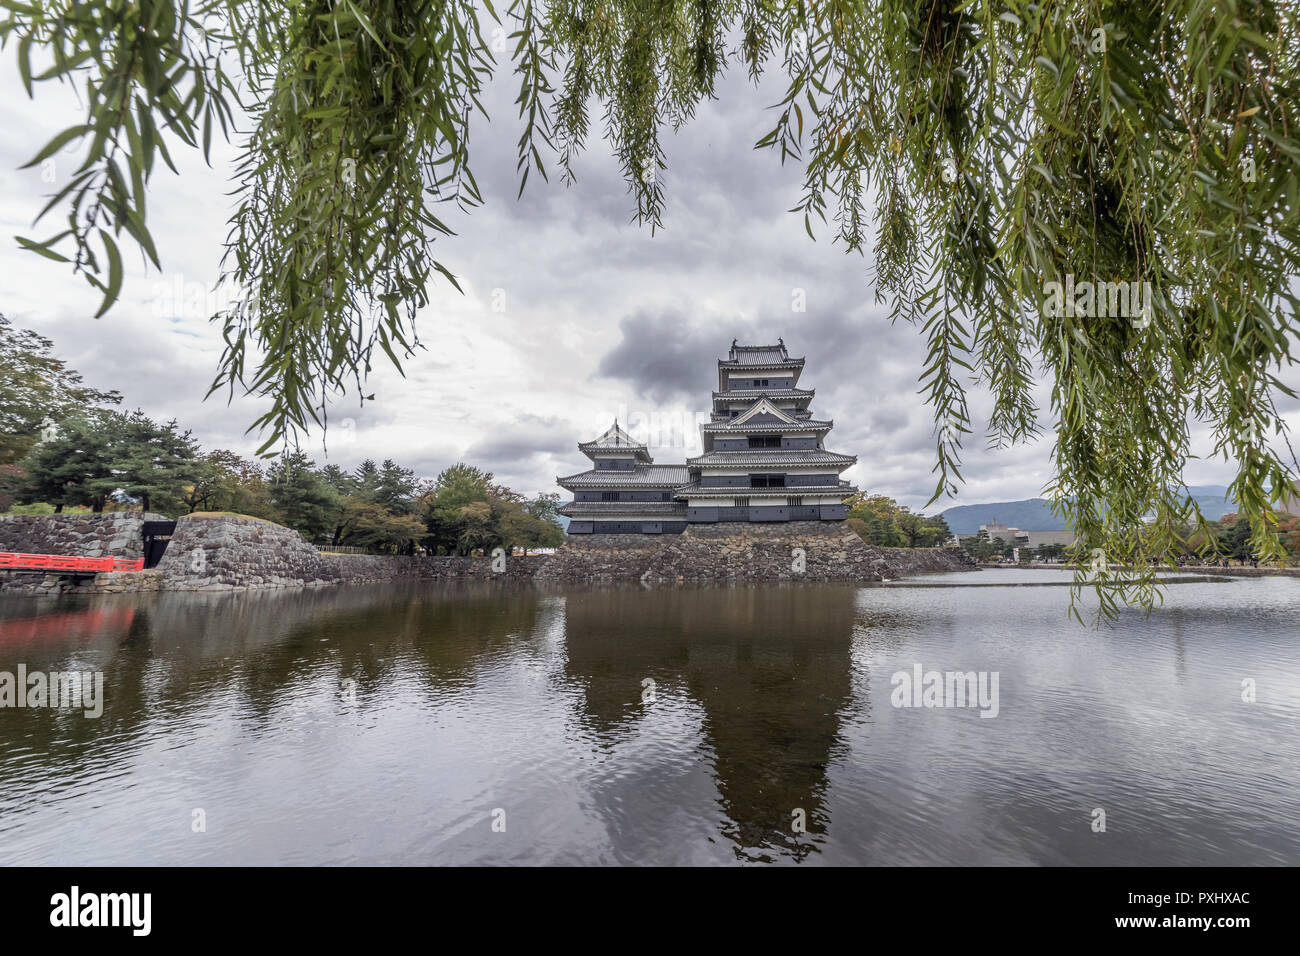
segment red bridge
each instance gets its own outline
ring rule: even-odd
[[[0,552],[0,570],[38,570],[80,573],[93,573],[115,571],[141,571],[144,567],[144,558],[132,559],[109,557],[87,557]]]

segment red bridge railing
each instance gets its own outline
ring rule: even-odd
[[[23,570],[40,570],[82,572],[136,571],[144,570],[144,558],[132,559],[109,557],[86,557],[0,552],[0,569]]]

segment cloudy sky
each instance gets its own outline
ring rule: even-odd
[[[809,242],[800,216],[787,211],[798,200],[799,170],[752,148],[770,120],[763,108],[780,98],[773,84],[756,90],[734,69],[716,101],[702,107],[694,123],[668,141],[666,228],[654,235],[630,221],[634,206],[616,165],[598,136],[578,163],[576,188],[531,178],[526,194],[516,202],[514,86],[503,71],[487,96],[492,122],[479,122],[473,134],[473,167],[487,204],[453,223],[459,235],[436,242],[436,255],[459,277],[466,294],[436,287],[418,325],[425,349],[406,363],[406,377],[381,367],[368,384],[376,399],[361,406],[353,394],[331,406],[327,453],[318,434],[304,444],[316,460],[351,467],[366,457],[394,459],[426,477],[461,459],[479,465],[522,492],[557,491],[553,479],[587,466],[575,447],[619,418],[647,438],[661,463],[699,453],[697,423],[707,411],[716,367],[734,337],[745,343],[784,340],[793,354],[808,357],[802,384],[817,389],[814,412],[837,422],[827,446],[859,457],[845,477],[915,508],[924,505],[933,488],[934,429],[916,386],[925,351],[917,329],[891,323],[875,301],[866,258],[845,254],[825,233]],[[220,353],[219,334],[207,323],[208,305],[189,293],[216,280],[230,206],[227,195],[235,148],[215,148],[212,169],[196,154],[173,147],[181,177],[161,167],[150,190],[150,224],[164,264],[162,276],[129,257],[122,298],[106,317],[94,320],[100,297],[66,269],[0,240],[0,313],[55,340],[56,351],[96,386],[121,390],[125,406],[190,427],[204,446],[251,453],[261,442],[244,431],[260,410],[251,399],[204,398]],[[31,221],[52,190],[38,169],[18,170],[53,134],[82,120],[73,94],[47,83],[28,101],[7,50],[0,66],[0,233],[46,236],[62,227],[54,217],[33,231]],[[975,437],[965,454],[963,504],[1037,496],[1048,479],[1050,440],[993,452]],[[1187,479],[1195,484],[1227,483],[1232,468],[1219,461],[1194,462]],[[971,411],[982,428],[990,405],[986,393],[971,391]],[[56,177],[76,168],[75,152],[56,157]],[[806,312],[791,308],[796,289],[806,295]],[[1292,426],[1300,425],[1300,409],[1283,405]]]

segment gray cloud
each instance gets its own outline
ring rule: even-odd
[[[522,415],[517,425],[496,432],[467,448],[466,456],[476,461],[481,460],[491,464],[498,462],[513,462],[525,457],[542,454],[553,454],[563,450],[580,439],[568,424],[555,417],[544,418],[533,415]]]
[[[656,312],[641,310],[620,320],[621,341],[601,359],[596,371],[599,376],[627,381],[641,394],[657,401],[666,401],[679,396],[694,400],[707,410],[709,406],[709,392],[716,387],[716,361],[724,356],[732,338],[753,339],[753,324],[743,321],[693,320],[677,308]]]

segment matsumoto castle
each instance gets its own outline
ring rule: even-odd
[[[718,361],[718,390],[713,392],[710,421],[700,425],[704,453],[681,464],[655,464],[645,444],[636,441],[616,423],[597,439],[577,446],[593,463],[592,469],[556,480],[575,497],[559,511],[570,518],[568,533],[681,533],[689,523],[746,522],[780,522],[798,520],[842,521],[846,516],[844,500],[858,490],[838,477],[857,457],[828,451],[823,444],[834,422],[814,419],[809,408],[815,391],[798,387],[805,358],[790,358],[782,340],[775,345],[740,346],[733,342],[727,359]]]

